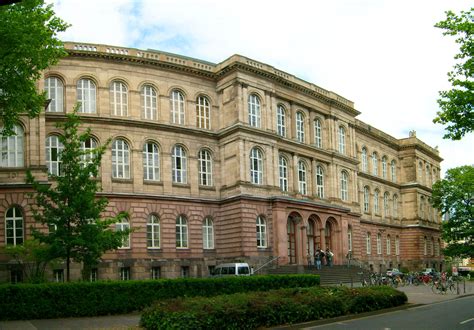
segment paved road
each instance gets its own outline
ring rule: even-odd
[[[57,329],[68,330],[91,329],[112,329],[117,330],[121,329],[138,328],[140,314],[129,314],[124,315],[96,317],[57,319],[17,321],[6,321],[0,322],[0,330],[53,330]],[[408,298],[408,303],[413,305],[424,304],[428,304],[452,300],[461,296],[470,295],[474,295],[474,282],[466,282],[466,293],[461,285],[460,295],[450,294],[443,295],[433,294],[429,286],[421,286],[415,287],[413,286],[398,288],[407,294]],[[474,329],[474,324],[468,323],[472,327],[466,329]],[[299,328],[305,327],[302,324]]]
[[[395,330],[425,329],[434,330],[441,330],[470,329],[474,329],[474,296],[445,301],[387,313],[338,322],[324,325],[309,327],[302,327],[302,329],[347,330],[377,330],[379,329],[384,330],[388,329]]]

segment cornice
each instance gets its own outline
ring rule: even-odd
[[[364,178],[373,182],[377,182],[381,184],[390,186],[397,189],[400,189],[400,184],[395,183],[391,181],[381,178],[377,176],[372,175],[362,171],[359,171],[358,173],[358,177],[360,178]]]

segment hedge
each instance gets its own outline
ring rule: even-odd
[[[273,276],[262,276],[207,278],[168,279],[136,281],[114,281],[84,282],[0,285],[0,320],[38,319],[68,317],[92,316],[127,313],[140,310],[151,305],[154,301],[179,297],[210,296],[252,291],[264,291],[281,288],[307,287],[319,285],[319,275],[283,275]]]
[[[269,327],[287,324],[306,322],[320,319],[370,311],[402,305],[407,301],[407,297],[404,293],[389,287],[374,287],[353,289],[342,287],[310,288],[300,288],[284,289],[255,293],[241,293],[211,297],[178,298],[166,301],[161,301],[146,309],[142,315],[140,325],[147,329],[254,329],[262,327]]]

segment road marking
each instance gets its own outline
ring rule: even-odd
[[[474,318],[473,318],[460,322],[461,325],[469,322],[474,320]]]

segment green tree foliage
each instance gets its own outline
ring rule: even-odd
[[[49,245],[52,256],[66,260],[67,280],[70,280],[70,261],[83,262],[84,268],[83,277],[87,278],[91,267],[97,263],[103,253],[120,247],[129,234],[129,230],[116,231],[111,228],[112,223],[120,222],[127,217],[127,213],[121,213],[114,217],[106,219],[101,217],[108,203],[107,198],[99,198],[95,195],[100,189],[100,182],[96,178],[98,174],[102,157],[110,141],[92,150],[85,150],[80,146],[91,138],[91,132],[88,128],[84,133],[78,134],[78,128],[81,123],[75,109],[74,113],[68,114],[65,122],[57,125],[64,130],[64,135],[58,137],[64,148],[60,155],[61,163],[61,176],[50,175],[53,185],[48,185],[35,180],[31,173],[27,173],[27,183],[31,183],[35,191],[36,207],[33,207],[33,215],[36,221],[48,226],[49,232],[34,231],[33,235],[40,241]]]
[[[432,205],[444,214],[448,215],[448,220],[443,222],[442,229],[443,238],[448,244],[443,253],[448,256],[465,258],[468,257],[474,257],[474,166],[462,166],[448,170],[445,178],[437,182],[433,185],[432,196]]]
[[[461,11],[460,15],[457,15],[451,11],[446,12],[446,20],[437,23],[435,26],[444,30],[443,35],[457,36],[455,42],[460,45],[460,52],[454,56],[457,61],[452,72],[448,73],[449,81],[452,85],[452,89],[447,91],[441,91],[438,103],[441,108],[433,122],[448,125],[446,128],[447,132],[444,136],[444,138],[455,140],[459,140],[466,134],[474,130],[474,83],[473,79],[474,67],[474,7],[467,11]]]
[[[17,265],[22,271],[25,277],[25,282],[34,283],[38,283],[45,282],[45,277],[44,275],[47,264],[52,261],[53,258],[50,254],[49,246],[35,239],[30,239],[25,241],[20,245],[8,245],[3,248],[3,251],[12,258]]]
[[[66,55],[63,44],[56,36],[58,32],[65,31],[68,25],[55,15],[51,5],[45,5],[43,0],[24,0],[15,4],[0,6],[0,119],[6,129],[4,133],[12,134],[12,128],[21,113],[25,113],[30,117],[36,117],[46,104],[46,95],[37,91],[36,82],[41,76],[42,71],[49,66],[54,64],[62,57]]]

